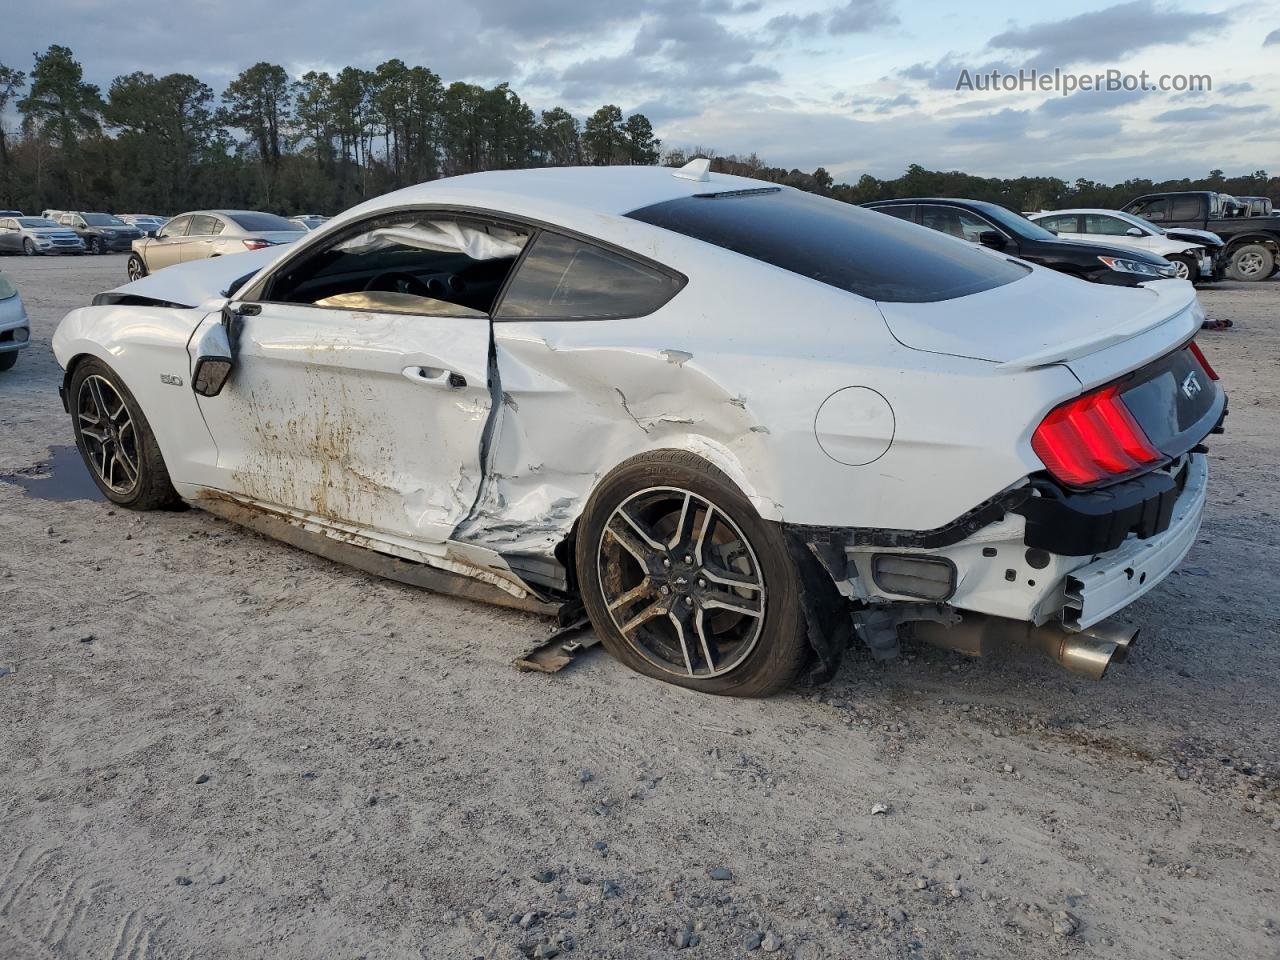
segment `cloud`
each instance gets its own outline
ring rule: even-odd
[[[651,1],[649,14],[636,30],[628,53],[573,62],[561,72],[563,98],[574,103],[598,103],[603,99],[635,99],[663,94],[685,96],[696,91],[735,89],[782,79],[776,68],[757,62],[757,56],[772,44],[769,38],[728,28],[713,12],[741,12],[745,5],[734,6],[721,0],[695,0],[692,4],[678,0]]]
[[[1264,40],[1263,45],[1264,47],[1276,45],[1280,45],[1280,28],[1277,28],[1269,33]]]
[[[1075,92],[1068,96],[1061,96],[1044,100],[1037,111],[1049,117],[1061,117],[1108,112],[1114,109],[1142,100],[1147,94],[1140,90],[1122,90],[1116,91],[1093,90]]]
[[[827,25],[828,32],[833,35],[843,35],[870,32],[878,27],[895,25],[899,23],[899,18],[893,13],[892,4],[886,0],[850,0],[845,4],[831,12]]]
[[[897,71],[896,76],[900,78],[922,82],[931,89],[954,90],[962,71],[967,70],[971,76],[990,73],[994,70],[1003,73],[1013,72],[1016,68],[1004,61],[993,61],[982,64],[976,64],[962,61],[955,53],[949,53],[938,60],[931,62],[919,62]]]
[[[1007,108],[978,117],[956,121],[946,130],[949,136],[956,139],[977,140],[1001,142],[1011,137],[1025,133],[1030,124],[1031,114],[1029,110],[1015,110]]]
[[[1063,20],[1043,22],[1026,27],[1011,29],[990,38],[988,48],[1023,51],[1035,62],[1047,66],[1062,66],[1079,62],[1101,62],[1119,59],[1128,54],[1157,45],[1186,43],[1227,26],[1231,18],[1230,13],[1193,13],[1170,7],[1159,7],[1151,0],[1132,0],[1109,7],[1077,15]]]
[[[1153,121],[1159,123],[1194,123],[1223,120],[1230,116],[1246,115],[1266,112],[1270,109],[1266,104],[1238,105],[1221,104],[1213,106],[1186,107],[1163,112],[1153,117]]]

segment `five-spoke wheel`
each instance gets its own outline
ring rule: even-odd
[[[575,536],[576,568],[584,604],[609,653],[641,673],[703,691],[744,696],[765,696],[787,686],[798,674],[809,657],[799,573],[779,524],[764,521],[744,494],[724,473],[693,453],[661,449],[626,461],[601,481],[591,495]]]
[[[139,474],[137,440],[126,404],[109,381],[95,373],[81,380],[76,399],[76,415],[80,435],[83,440],[89,464],[104,485],[122,496],[127,496],[137,484]]]
[[[106,497],[117,504],[137,510],[156,509],[177,504],[179,499],[171,483],[155,437],[134,397],[112,369],[96,358],[84,358],[74,365],[68,388],[74,431],[78,449],[96,484]]]
[[[617,506],[606,525],[598,547],[598,573],[613,624],[628,644],[660,670],[690,677],[713,677],[730,671],[748,657],[763,629],[766,605],[765,585],[757,558],[739,528],[709,499],[676,487],[661,487],[639,491]]]

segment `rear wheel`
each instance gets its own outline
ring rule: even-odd
[[[135,281],[143,277],[147,276],[148,272],[144,262],[140,256],[136,253],[130,255],[127,264],[127,275],[130,281]]]
[[[116,504],[135,510],[153,510],[177,505],[180,501],[172,485],[156,440],[136,400],[111,368],[95,357],[79,363],[72,375],[69,392],[76,443],[94,481],[106,497]]]
[[[587,612],[610,654],[642,674],[701,691],[736,696],[767,696],[791,684],[809,659],[799,573],[789,557],[781,529],[761,519],[750,502],[721,471],[698,457],[681,451],[662,451],[625,462],[601,482],[588,503],[575,541],[577,572]]]
[[[1192,258],[1184,255],[1174,254],[1167,258],[1174,266],[1177,278],[1194,282],[1199,278],[1198,266]]]
[[[1275,265],[1275,259],[1271,251],[1261,243],[1248,243],[1234,250],[1227,273],[1230,278],[1239,281],[1259,281],[1269,277]]]

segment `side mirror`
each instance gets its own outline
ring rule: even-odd
[[[979,233],[978,242],[982,245],[997,250],[1003,250],[1007,245],[1007,240],[999,231],[987,230]]]
[[[1141,229],[1135,226],[1132,226],[1126,230],[1126,235],[1132,237],[1143,237],[1145,234]]]
[[[224,309],[222,322],[208,328],[201,338],[197,347],[192,376],[192,389],[198,395],[206,397],[218,396],[229,379],[234,366],[233,354],[227,314]]]

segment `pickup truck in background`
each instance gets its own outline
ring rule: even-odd
[[[1243,281],[1264,280],[1280,269],[1280,216],[1273,213],[1249,216],[1245,215],[1246,206],[1228,195],[1209,191],[1148,194],[1133,200],[1122,209],[1126,212],[1143,218],[1167,230],[1185,228],[1209,231],[1219,236],[1227,245],[1227,274],[1231,279]]]

